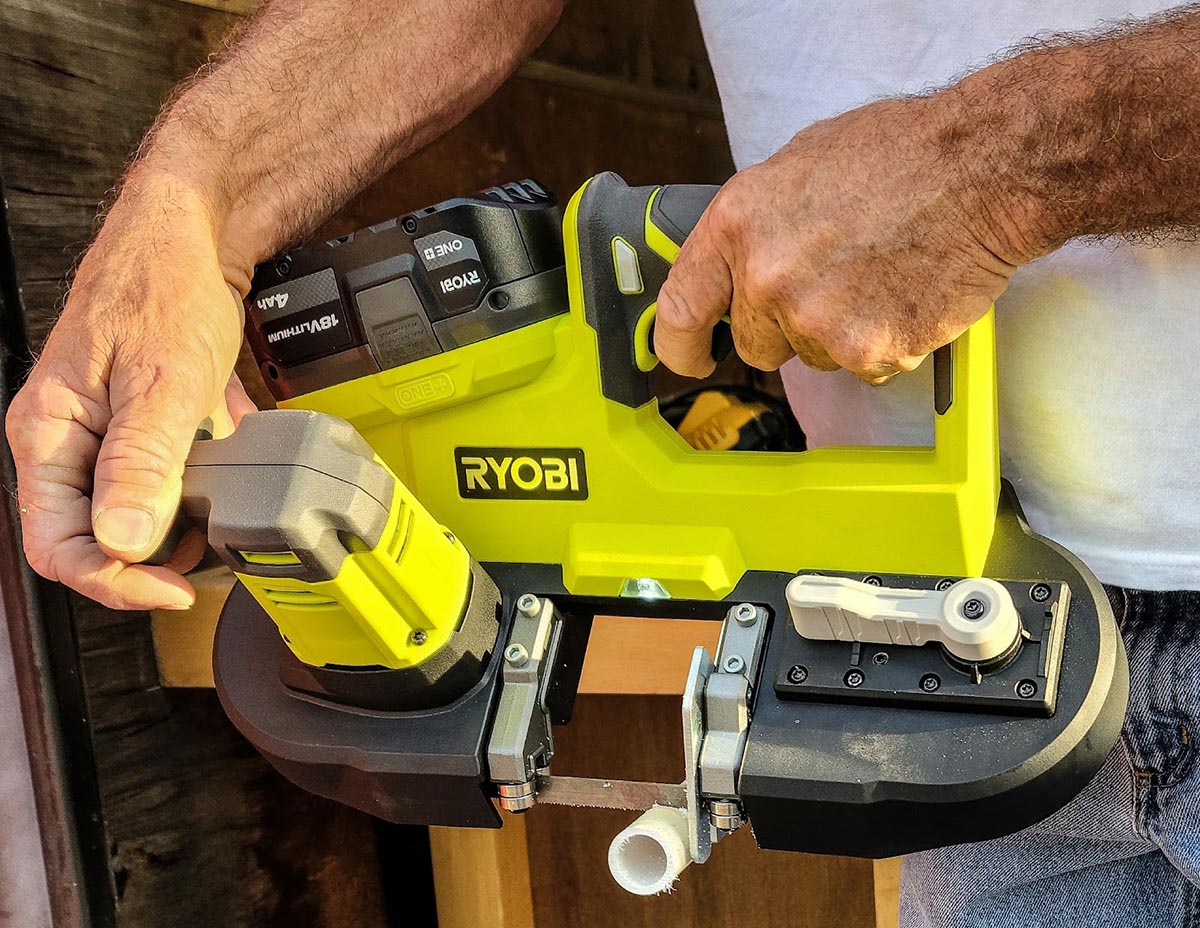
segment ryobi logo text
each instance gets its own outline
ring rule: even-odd
[[[584,500],[589,496],[584,453],[580,448],[496,448],[460,447],[455,449],[455,462],[460,496],[465,499],[493,499]]]
[[[470,270],[463,273],[450,276],[440,281],[440,287],[444,295],[464,288],[468,286],[477,285],[481,283],[480,273],[476,270]]]

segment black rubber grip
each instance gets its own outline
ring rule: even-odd
[[[663,186],[651,208],[650,218],[653,224],[666,234],[677,245],[682,245],[720,188],[714,185],[692,185],[677,184]]]

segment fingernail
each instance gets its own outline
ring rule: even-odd
[[[94,519],[94,533],[97,540],[110,549],[120,551],[135,551],[146,548],[150,543],[154,528],[154,519],[147,510],[131,507],[113,507],[101,511]]]
[[[161,608],[168,610],[179,611],[184,611],[190,609],[194,604],[193,602],[185,601],[177,601],[175,602],[165,603]]]

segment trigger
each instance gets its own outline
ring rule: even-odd
[[[717,323],[712,332],[712,359],[718,363],[725,361],[733,351],[735,345],[729,316],[725,316]]]

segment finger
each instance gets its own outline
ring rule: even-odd
[[[762,371],[775,371],[796,353],[775,318],[761,311],[762,307],[754,307],[747,304],[742,291],[739,287],[734,293],[733,304],[730,310],[731,328],[738,356],[747,364]]]
[[[187,608],[195,599],[190,585],[172,571],[161,568],[132,568],[105,555],[91,536],[91,508],[92,470],[101,442],[93,429],[102,428],[107,413],[51,377],[38,377],[13,402],[5,424],[18,476],[18,504],[25,553],[33,569],[48,579],[62,583],[113,608]]]
[[[712,356],[712,329],[729,310],[733,293],[731,271],[720,246],[722,234],[713,218],[714,212],[711,204],[686,240],[658,296],[654,335],[654,353],[667,367],[678,374],[699,378],[711,374],[716,366]]]
[[[109,387],[113,414],[96,459],[92,509],[93,536],[108,554],[126,562],[145,559],[158,547],[174,519],[179,502],[183,467],[198,425],[217,405],[224,385],[212,383],[212,372],[201,369],[168,369],[169,362],[149,351],[115,364]]]
[[[195,568],[203,558],[207,550],[207,536],[205,531],[196,525],[187,528],[171,553],[169,559],[162,565],[180,574],[185,574]]]
[[[816,370],[825,372],[838,370],[841,366],[830,357],[825,348],[814,338],[799,332],[793,319],[795,312],[782,314],[780,327],[792,351],[804,364]]]
[[[112,608],[126,610],[146,610],[160,608],[180,610],[190,608],[195,599],[194,588],[171,566],[132,565],[111,557],[102,550],[90,533],[61,540],[54,546],[47,564],[49,578],[65,584],[85,596]]]

